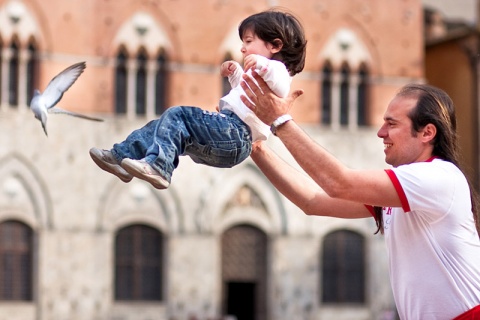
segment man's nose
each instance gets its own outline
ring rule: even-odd
[[[385,125],[382,125],[379,129],[377,133],[377,136],[381,138],[385,137],[387,134],[387,132],[385,128]]]

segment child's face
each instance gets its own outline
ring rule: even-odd
[[[244,58],[251,54],[257,54],[265,57],[270,59],[273,55],[274,51],[274,48],[272,44],[268,43],[257,37],[257,35],[250,30],[246,30],[243,35],[242,42],[243,42],[241,50]]]

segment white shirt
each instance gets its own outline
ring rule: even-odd
[[[431,162],[414,163],[397,167],[387,171],[402,201],[402,208],[383,208],[383,215],[385,238],[388,250],[390,275],[393,292],[400,318],[406,320],[451,319],[480,304],[480,239],[475,227],[471,206],[469,187],[465,177],[457,167],[449,162],[434,158]]]
[[[255,114],[241,101],[240,97],[246,94],[240,85],[244,71],[237,62],[237,67],[234,73],[228,77],[232,90],[225,96],[221,98],[220,109],[231,110],[240,117],[250,128],[252,132],[252,141],[262,140],[266,140],[270,133],[270,127],[257,118]],[[271,90],[279,97],[286,97],[290,90],[291,78],[285,66],[281,61],[271,60],[257,54],[257,62],[255,70],[265,81]],[[246,74],[252,74],[249,69]]]

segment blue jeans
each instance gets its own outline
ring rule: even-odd
[[[158,119],[150,121],[143,127],[132,132],[123,142],[114,144],[111,151],[114,157],[119,161],[125,158],[129,158],[137,160],[144,159],[148,163],[166,179],[170,182],[172,174],[179,162],[179,156],[188,154],[194,162],[215,167],[228,168],[240,163],[250,155],[252,147],[251,129],[232,111],[226,110],[219,112],[211,112],[195,107],[178,106],[169,108]]]

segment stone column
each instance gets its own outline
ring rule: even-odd
[[[155,60],[147,60],[147,82],[146,87],[147,85],[146,92],[147,95],[146,100],[146,115],[148,119],[153,119],[155,116],[155,96],[156,96],[155,92],[156,86],[155,84],[157,68],[157,64]]]
[[[135,118],[136,110],[136,81],[137,63],[135,59],[129,59],[127,62],[127,104],[126,109],[127,118],[131,119]]]
[[[341,92],[340,88],[341,80],[341,74],[336,71],[332,73],[331,104],[331,128],[334,130],[338,130],[340,127],[340,98]]]
[[[349,119],[348,128],[351,130],[356,130],[358,126],[358,90],[359,78],[357,73],[351,73],[349,79],[349,98],[348,105]]]

